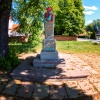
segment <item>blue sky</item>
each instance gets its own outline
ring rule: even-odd
[[[100,19],[100,0],[82,0],[83,5],[85,9],[84,14],[85,12],[85,24],[87,25],[93,21],[93,20]]]

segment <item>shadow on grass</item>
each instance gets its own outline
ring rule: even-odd
[[[16,54],[18,54],[30,52],[36,52],[36,49],[33,49],[39,44],[35,43],[34,44],[28,43],[9,43],[9,49],[10,49],[14,50]]]

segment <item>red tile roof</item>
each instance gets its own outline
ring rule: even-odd
[[[18,30],[18,29],[20,25],[18,24],[13,24],[12,29],[12,31]]]

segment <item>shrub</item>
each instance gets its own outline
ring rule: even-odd
[[[15,50],[11,49],[9,49],[9,53],[5,56],[7,57],[1,58],[0,59],[0,69],[3,70],[11,70],[16,67],[16,66],[20,64],[20,62],[15,52],[17,52]]]

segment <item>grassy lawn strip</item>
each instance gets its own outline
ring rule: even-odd
[[[100,44],[95,44],[91,42],[77,41],[57,41],[57,49],[59,52],[68,53],[79,54],[77,53],[90,54],[100,54]]]
[[[100,44],[95,44],[91,42],[77,41],[57,41],[56,43],[56,47],[59,52],[65,53],[80,54],[80,53],[85,54],[100,54]],[[17,54],[24,53],[34,52],[32,53],[37,52],[39,53],[42,49],[42,43],[41,43],[37,45],[33,45],[26,43],[22,44],[22,43],[11,44],[10,42],[9,47],[15,49]]]

